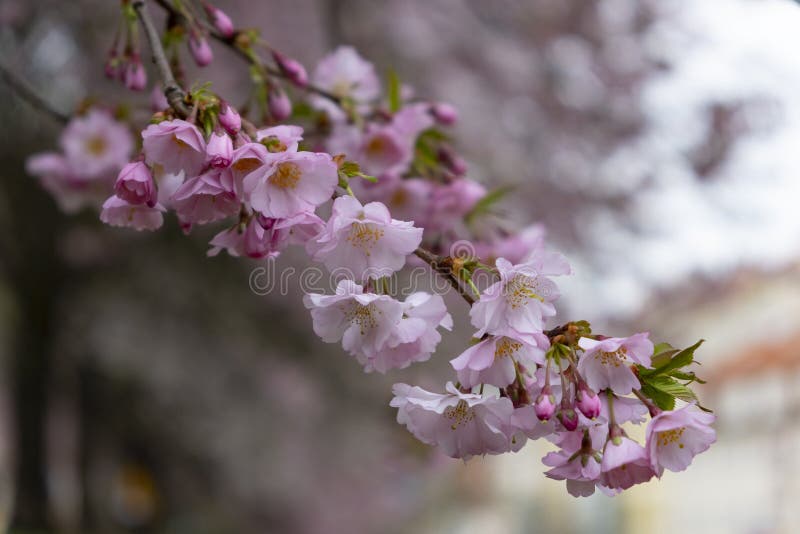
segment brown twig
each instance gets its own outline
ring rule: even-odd
[[[0,63],[0,78],[23,100],[29,103],[34,109],[44,112],[56,121],[62,124],[66,124],[70,120],[70,116],[59,111],[54,108],[42,97],[38,93],[30,84],[2,63]]]
[[[225,37],[203,21],[198,21],[209,34],[214,39],[232,50],[245,61],[263,70],[271,76],[283,79],[289,78],[279,69],[265,65],[258,61],[237,43],[240,33],[236,33],[231,37]],[[310,93],[316,94],[330,100],[340,106],[344,103],[340,97],[326,90],[309,83],[302,89]],[[172,17],[177,20],[185,22],[187,17],[166,0],[154,0],[162,8]]]
[[[471,306],[475,301],[474,297],[462,286],[459,279],[452,271],[452,259],[448,257],[436,255],[425,249],[419,247],[414,252],[415,255],[427,263],[433,270],[446,278],[454,289],[458,292],[467,303]]]
[[[181,118],[188,118],[192,112],[191,108],[185,101],[186,93],[176,80],[172,71],[159,36],[151,19],[144,0],[133,0],[132,6],[136,13],[144,30],[145,35],[151,50],[153,62],[156,66],[162,83],[165,96],[169,104]]]

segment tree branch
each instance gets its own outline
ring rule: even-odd
[[[214,39],[232,50],[245,61],[262,69],[271,76],[283,79],[288,79],[286,75],[278,69],[263,64],[255,59],[237,44],[238,32],[229,38],[222,35],[213,28],[201,21],[200,21],[205,29],[210,35]],[[303,90],[323,97],[331,101],[340,106],[342,105],[342,99],[338,96],[326,90],[309,83]],[[186,25],[186,16],[178,10],[167,0],[153,0],[172,17]]]
[[[68,123],[70,119],[69,115],[55,109],[42,97],[38,93],[28,82],[15,73],[5,65],[0,62],[0,76],[6,85],[10,87],[12,91],[38,111],[43,112],[59,123],[64,124]]]
[[[132,6],[138,17],[144,30],[145,35],[151,50],[153,62],[156,66],[163,84],[164,94],[169,104],[181,118],[187,118],[191,113],[191,108],[185,103],[186,93],[176,80],[171,69],[158,33],[149,14],[144,0],[134,0]]]
[[[474,297],[461,285],[460,281],[452,271],[452,258],[436,255],[420,247],[413,251],[415,255],[427,263],[433,270],[446,278],[452,286],[470,306],[475,303]]]

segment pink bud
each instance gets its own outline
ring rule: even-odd
[[[150,97],[150,102],[151,108],[153,112],[163,111],[169,107],[169,104],[160,85],[156,84],[153,88]]]
[[[577,405],[580,411],[588,418],[592,419],[598,416],[601,410],[601,403],[598,395],[593,391],[586,384],[582,382],[577,395]]]
[[[277,121],[282,121],[286,119],[291,115],[292,109],[292,105],[286,92],[282,89],[278,87],[273,87],[270,91],[268,97],[268,103],[270,115]]]
[[[201,67],[204,67],[210,64],[213,60],[213,53],[209,44],[205,37],[197,33],[193,33],[189,40],[189,47],[192,55],[197,65]]]
[[[105,76],[109,79],[116,79],[120,74],[120,60],[117,55],[116,51],[112,49],[110,52],[108,57],[104,66],[104,72]]]
[[[575,410],[571,407],[562,405],[562,409],[559,411],[558,416],[559,420],[566,430],[571,431],[576,429],[579,421],[578,416]]]
[[[295,60],[287,57],[273,49],[272,54],[275,61],[281,71],[291,83],[298,87],[303,88],[308,85],[308,76],[306,70],[302,64]]]
[[[555,399],[551,392],[550,386],[545,386],[540,394],[535,401],[534,408],[536,415],[541,421],[548,421],[553,415],[555,411]]]
[[[123,75],[123,80],[124,84],[129,90],[138,91],[145,90],[147,83],[147,75],[140,58],[138,54],[134,53],[131,56],[125,67]]]
[[[216,29],[224,38],[231,38],[236,33],[232,21],[228,15],[218,8],[208,3],[204,2],[203,6],[209,18]]]
[[[439,159],[446,168],[456,176],[463,176],[467,171],[467,166],[465,161],[450,148],[446,146],[439,147],[438,155]]]
[[[218,118],[220,125],[231,135],[235,135],[241,130],[241,118],[237,111],[230,106],[225,100],[220,102],[220,112]]]
[[[212,167],[219,168],[225,168],[229,166],[231,162],[233,154],[233,143],[231,137],[222,132],[216,132],[211,135],[207,145],[207,152],[208,162]]]
[[[115,184],[115,192],[116,196],[132,204],[137,205],[146,203],[151,208],[155,206],[157,202],[157,191],[150,171],[146,164],[140,161],[129,163],[123,167],[119,174]]]
[[[431,106],[430,111],[436,121],[443,125],[453,125],[458,119],[458,113],[455,107],[446,103],[436,103]]]

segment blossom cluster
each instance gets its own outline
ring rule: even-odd
[[[610,495],[662,475],[664,470],[681,471],[714,442],[713,416],[700,406],[688,384],[700,380],[687,370],[697,345],[681,351],[663,344],[654,346],[646,332],[620,338],[594,334],[588,322],[578,321],[548,328],[560,294],[554,278],[572,273],[564,256],[546,249],[543,229],[536,224],[511,234],[486,215],[500,196],[466,177],[467,167],[441,130],[458,119],[453,106],[420,100],[394,78],[385,94],[374,67],[350,47],[340,47],[320,62],[309,77],[301,64],[272,49],[270,54],[280,76],[298,88],[311,88],[304,113],[295,110],[277,80],[268,76],[255,80],[262,85],[264,128],[258,129],[224,100],[203,88],[189,94],[193,114],[184,117],[173,109],[161,109],[141,133],[141,152],[130,162],[133,141],[126,128],[98,109],[73,120],[62,135],[63,154],[38,155],[29,160],[29,168],[66,208],[95,182],[106,187],[100,219],[110,225],[151,231],[163,226],[165,213],[173,212],[184,233],[199,225],[222,225],[209,244],[208,256],[221,253],[258,259],[277,257],[289,245],[298,246],[340,278],[334,294],[307,294],[303,302],[310,311],[314,332],[325,342],[338,343],[368,372],[384,373],[428,360],[453,322],[442,296],[420,291],[399,300],[385,282],[417,255],[450,280],[471,305],[469,315],[474,331],[468,348],[450,360],[455,377],[438,393],[407,384],[395,384],[390,405],[397,408],[397,420],[415,436],[455,459],[519,451],[528,439],[546,438],[558,448],[544,457],[548,477],[566,482],[569,493],[584,497],[599,488]],[[198,64],[208,64],[213,56],[204,39],[205,26],[189,25],[189,47]],[[229,18],[211,6],[206,12],[218,35],[229,39],[236,33]],[[469,238],[477,244],[471,254],[442,256],[452,243]],[[645,444],[634,441],[625,430],[647,421]],[[478,271],[494,278],[483,291],[472,280]],[[282,124],[291,115],[297,124]]]

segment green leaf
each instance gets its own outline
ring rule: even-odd
[[[693,363],[695,350],[705,341],[701,339],[693,345],[680,351],[673,349],[658,354],[652,358],[653,369],[640,369],[641,373],[645,376],[667,375],[674,370],[679,369]],[[663,355],[670,355],[666,357]]]
[[[644,384],[641,389],[642,393],[653,401],[657,406],[663,410],[673,410],[675,403],[675,398],[669,395],[648,384]]]
[[[494,205],[505,197],[508,193],[512,191],[514,187],[508,186],[502,186],[487,193],[484,197],[479,200],[466,216],[465,218],[467,222],[471,222],[475,217],[489,212]]]
[[[687,402],[698,401],[697,397],[693,391],[687,386],[678,382],[669,376],[659,375],[660,376],[640,377],[643,385],[642,391],[644,392],[646,387],[650,391],[654,390],[658,392],[656,396],[668,395],[669,397],[681,399]],[[651,397],[654,401],[657,399]]]
[[[696,382],[704,385],[707,381],[703,380],[696,376],[694,372],[685,372],[676,370],[669,373],[669,376],[681,380],[687,380],[691,383],[692,382]]]
[[[389,110],[393,113],[399,110],[402,104],[401,99],[401,84],[396,72],[391,68],[388,75],[388,88]]]

